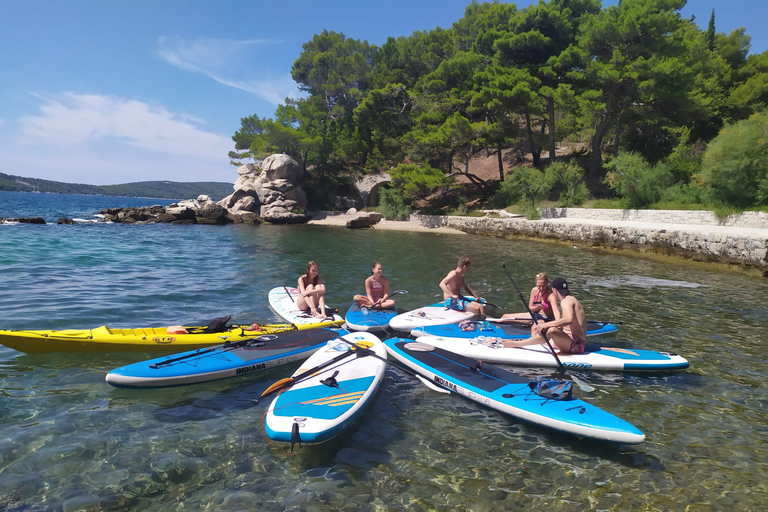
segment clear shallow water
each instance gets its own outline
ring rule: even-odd
[[[602,344],[678,351],[692,362],[691,370],[675,374],[643,375],[576,372],[597,391],[577,395],[629,421],[646,433],[648,442],[636,447],[591,442],[537,428],[455,397],[432,392],[392,366],[367,416],[340,438],[322,446],[290,450],[267,440],[261,422],[269,401],[253,402],[268,385],[292,370],[165,390],[120,390],[103,382],[109,369],[147,358],[146,354],[26,355],[0,346],[0,509],[5,510],[407,510],[752,510],[762,509],[767,492],[768,401],[764,355],[766,306],[747,297],[765,297],[768,283],[755,277],[693,264],[661,263],[558,246],[485,237],[367,231],[301,226],[202,226],[71,224],[0,226],[0,327],[9,329],[194,324],[230,313],[237,322],[278,321],[266,305],[266,292],[275,285],[293,284],[309,259],[316,259],[329,288],[328,301],[344,310],[368,274],[372,259],[381,260],[393,287],[410,290],[397,304],[408,310],[439,298],[437,283],[464,253],[474,260],[469,283],[491,301],[519,311],[517,297],[500,267],[503,262],[526,291],[539,271],[565,276],[593,319],[620,321],[619,333]],[[86,211],[76,196],[32,195],[24,213],[13,213],[13,201],[0,192],[0,216],[87,217],[121,198]],[[46,208],[50,196],[62,201],[54,216]],[[523,369],[533,377],[550,370]]]

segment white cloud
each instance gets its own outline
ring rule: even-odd
[[[284,41],[263,39],[247,40],[232,40],[201,38],[191,40],[178,37],[161,37],[158,41],[158,55],[167,62],[181,69],[202,74],[222,84],[251,93],[266,101],[275,105],[284,103],[286,97],[297,98],[302,96],[290,74],[273,76],[256,54],[265,47],[281,43]],[[249,76],[233,76],[233,71],[251,70]]]
[[[192,117],[173,113],[163,107],[136,100],[96,94],[80,94],[70,92],[47,97],[40,96],[39,113],[18,118],[16,133],[9,133],[12,124],[1,125],[5,136],[0,137],[0,168],[4,173],[62,181],[95,184],[109,184],[162,179],[177,181],[234,181],[236,175],[226,156],[235,146],[229,136],[208,132],[199,128]]]
[[[229,137],[204,131],[190,122],[188,117],[178,116],[159,106],[153,106],[140,101],[101,95],[90,94],[86,95],[69,92],[54,98],[41,97],[43,103],[40,107],[41,114],[24,116],[19,119],[21,143],[37,144],[42,143],[68,147],[96,142],[109,138],[137,148],[175,155],[192,156],[205,159],[220,160],[233,148],[233,143]]]

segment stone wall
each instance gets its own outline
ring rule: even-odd
[[[768,214],[763,212],[745,212],[741,214],[730,215],[724,219],[718,219],[712,211],[655,210],[630,210],[608,209],[568,208],[540,208],[540,214],[542,219],[568,218],[573,219],[587,219],[603,221],[628,221],[669,224],[704,225],[768,229]]]
[[[768,231],[762,232],[754,230],[764,227],[765,215],[752,212],[727,220],[733,225],[720,224],[711,212],[643,211],[560,209],[550,209],[559,215],[554,218],[544,218],[534,221],[523,218],[470,217],[412,215],[411,220],[429,227],[450,227],[470,233],[502,237],[547,239],[571,242],[579,245],[678,255],[698,261],[709,261],[732,264],[761,270],[764,274],[768,273]],[[587,215],[606,216],[597,219]],[[679,224],[684,217],[688,224]],[[584,216],[576,217],[580,212]]]

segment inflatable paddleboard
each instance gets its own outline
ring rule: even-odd
[[[341,338],[346,341],[330,340],[326,347],[317,352],[303,363],[301,368],[294,373],[293,378],[346,353],[348,356],[314,373],[284,390],[272,401],[265,418],[266,435],[272,440],[295,443],[322,443],[338,435],[358,418],[379,387],[385,372],[387,355],[383,343],[375,335],[365,332],[349,333]],[[370,349],[378,358],[353,348],[350,343]]]
[[[564,367],[574,369],[608,371],[655,371],[659,372],[687,369],[690,363],[684,358],[671,352],[660,352],[649,350],[602,347],[587,344],[585,353],[576,355],[562,353],[557,350],[557,354]],[[486,336],[480,331],[475,338],[454,338],[430,336],[421,336],[416,340],[468,357],[475,358],[489,362],[521,366],[558,367],[557,363],[546,344],[526,346],[519,348],[507,348],[502,345],[502,339],[490,336]]]
[[[391,319],[389,325],[392,329],[402,332],[411,332],[414,328],[419,327],[458,323],[464,320],[472,319],[474,315],[466,311],[462,312],[449,309],[446,308],[443,302],[438,303],[400,314]]]
[[[644,442],[646,436],[631,424],[587,402],[577,399],[561,400],[543,397],[533,391],[530,379],[473,358],[469,358],[435,347],[430,344],[399,338],[384,340],[387,351],[391,356],[429,380],[442,386],[459,395],[528,422],[579,436],[618,443],[636,444]]]
[[[450,324],[435,326],[414,327],[411,331],[411,335],[415,337],[426,336],[438,336],[448,338],[454,338],[473,339],[479,336],[492,337],[503,339],[525,339],[530,337],[531,329],[530,324],[481,321],[463,321],[458,324]],[[593,336],[609,334],[617,332],[617,327],[612,323],[588,321],[587,336]]]
[[[350,330],[371,332],[384,331],[388,328],[391,319],[397,316],[396,308],[387,309],[363,308],[354,301],[346,313],[345,321],[346,321],[345,327]]]
[[[278,316],[291,323],[298,325],[317,323],[319,319],[308,313],[303,312],[298,309],[296,302],[300,290],[296,288],[282,286],[271,289],[268,295],[268,299],[269,305]],[[333,321],[335,325],[343,325],[344,319],[334,310],[330,310],[326,305],[326,314],[329,320]]]
[[[330,340],[348,332],[344,330],[315,329],[274,334],[265,334],[255,337],[223,344],[213,347],[145,361],[121,367],[109,372],[106,377],[107,382],[118,387],[147,388],[183,385],[215,380],[263,371],[305,359],[324,346]]]

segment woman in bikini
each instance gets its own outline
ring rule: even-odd
[[[532,288],[529,300],[529,307],[532,313],[539,319],[545,321],[559,319],[560,315],[559,309],[557,305],[557,300],[550,286],[547,274],[542,272],[536,275],[536,286]],[[514,313],[501,315],[500,321],[520,323],[531,323],[530,315],[526,313]]]
[[[365,280],[366,295],[355,295],[353,300],[362,307],[380,309],[391,309],[395,307],[395,301],[390,298],[389,293],[389,286],[388,279],[383,276],[383,265],[379,262],[375,262],[371,269],[372,275]]]
[[[326,318],[325,302],[324,298],[325,290],[325,286],[323,280],[319,275],[319,267],[315,261],[310,261],[307,266],[306,273],[298,278],[298,284],[299,294],[296,303],[300,311],[310,313],[317,318]]]

